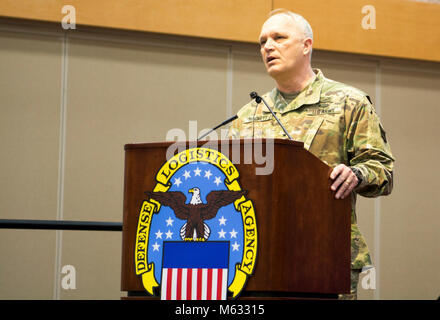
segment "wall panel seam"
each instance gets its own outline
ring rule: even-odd
[[[60,97],[61,95],[60,104],[60,131],[59,144],[58,187],[57,210],[57,220],[63,220],[64,214],[64,195],[65,173],[65,162],[66,144],[67,98],[68,56],[68,36],[65,32],[62,43],[61,68],[61,88]],[[57,229],[56,234],[55,270],[54,279],[54,294],[53,298],[56,300],[60,299],[60,277],[62,253],[62,236],[63,232]]]
[[[227,76],[226,93],[226,117],[228,118],[232,116],[233,94],[233,52],[231,46],[228,51],[227,58],[227,73],[226,78]]]

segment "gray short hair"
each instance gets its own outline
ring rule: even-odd
[[[283,14],[293,19],[293,20],[303,33],[305,37],[311,38],[313,41],[313,31],[308,21],[302,16],[296,13],[294,13],[286,9],[283,9],[279,8],[281,9],[276,9],[272,11],[269,13],[269,17],[279,14]]]

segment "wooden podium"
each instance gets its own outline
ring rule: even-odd
[[[302,143],[279,139],[262,140],[236,140],[212,142],[208,146],[206,141],[180,144],[186,147],[213,147],[235,159],[234,164],[239,173],[239,180],[243,190],[248,190],[247,197],[253,201],[258,229],[258,247],[257,258],[253,275],[249,278],[238,299],[267,298],[335,298],[340,293],[350,293],[350,256],[351,208],[350,199],[336,200],[330,188],[331,181],[329,176],[332,169],[305,149]],[[167,161],[166,154],[171,142],[158,143],[134,144],[125,145],[125,160],[121,291],[127,291],[129,298],[147,297],[140,277],[135,274],[135,248],[140,206],[146,198],[145,191],[151,191],[155,187],[157,171]],[[262,150],[273,150],[273,160],[267,152],[266,161],[273,161],[273,173],[266,175],[256,175],[256,169],[264,167],[255,163],[252,151],[258,147]],[[238,149],[240,154],[232,156]]]

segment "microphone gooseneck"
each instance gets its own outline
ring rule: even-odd
[[[205,137],[206,136],[220,127],[225,125],[229,123],[238,118],[238,117],[239,116],[235,115],[230,118],[229,118],[221,123],[215,127],[211,129],[206,133],[204,134],[196,140],[198,141]]]

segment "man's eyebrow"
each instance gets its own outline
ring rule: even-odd
[[[273,31],[269,33],[270,38],[271,37],[282,36],[286,36],[286,33],[284,32],[277,31]],[[267,39],[268,35],[261,35],[259,39],[260,41],[263,40]]]
[[[271,33],[271,36],[275,37],[278,36],[287,36],[287,33],[285,32],[279,31],[275,31]]]

